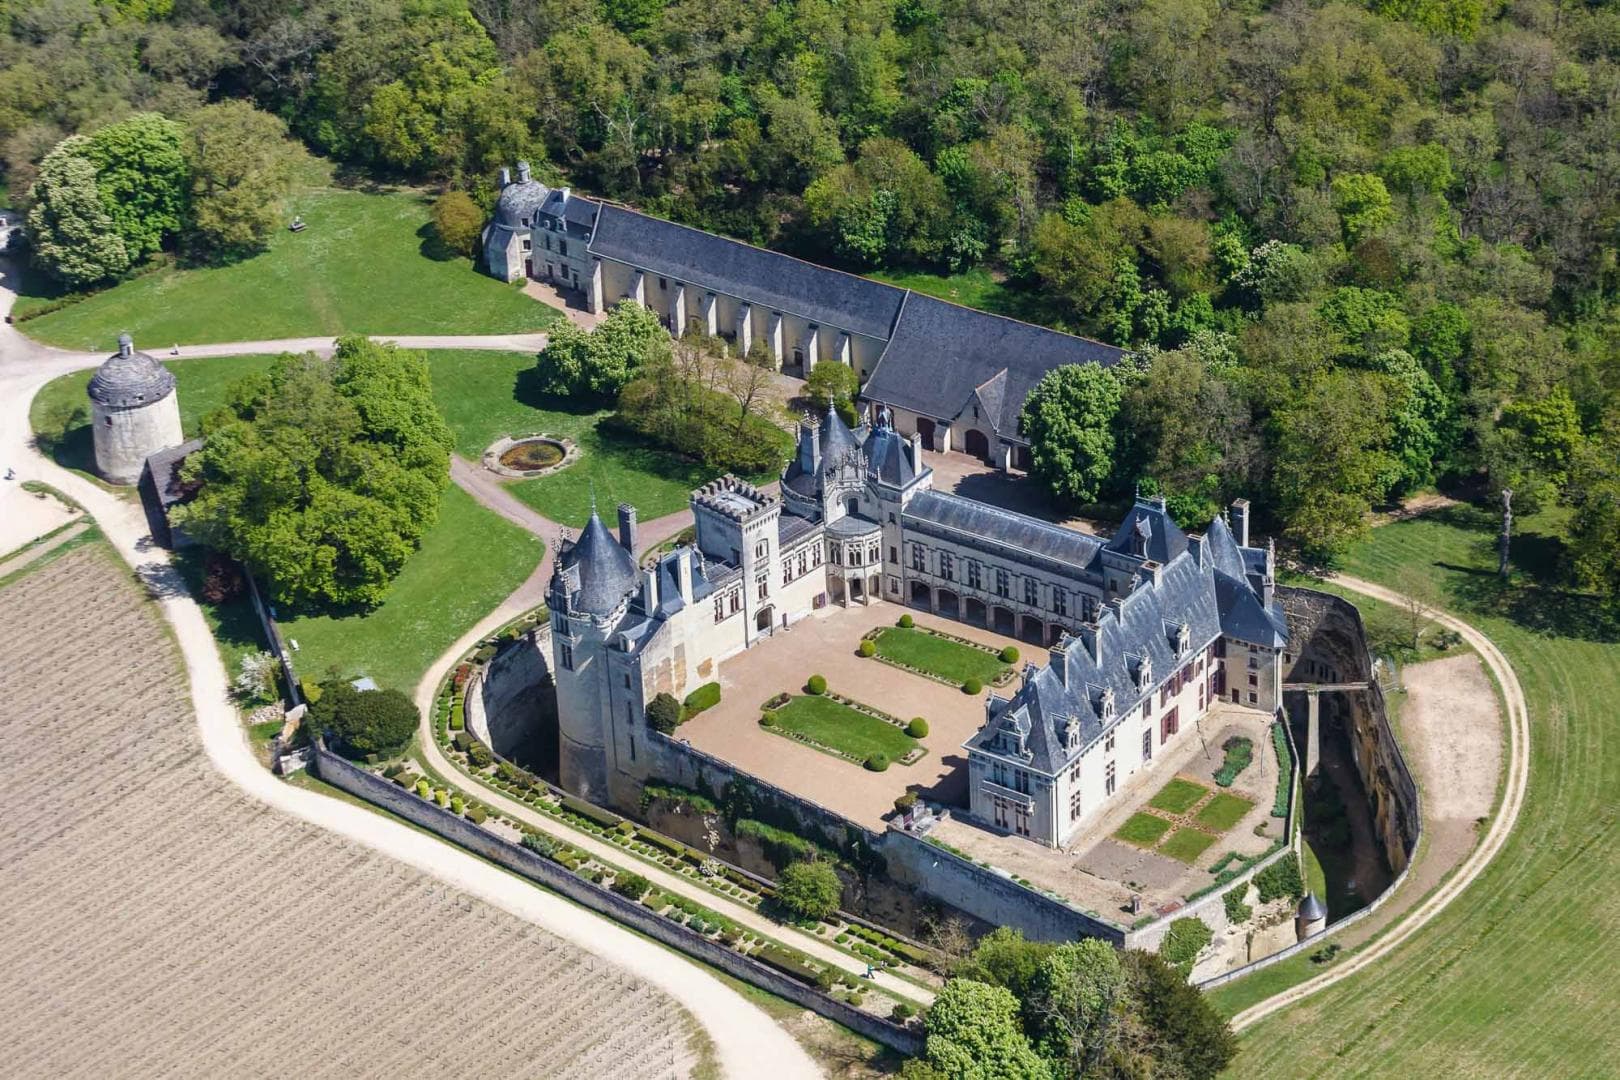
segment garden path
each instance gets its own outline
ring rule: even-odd
[[[397,859],[594,952],[675,996],[709,1032],[725,1075],[740,1077],[756,1074],[759,1062],[768,1061],[778,1078],[820,1076],[820,1071],[803,1048],[763,1011],[699,966],[622,928],[430,836],[361,807],[286,784],[270,774],[254,756],[228,691],[228,678],[203,613],[164,550],[152,542],[142,508],[47,460],[33,449],[28,404],[44,384],[57,376],[99,364],[105,357],[46,348],[27,339],[8,324],[0,323],[0,476],[8,465],[18,472],[15,481],[38,480],[58,487],[87,508],[116,550],[146,586],[175,633],[188,674],[189,689],[205,751],[212,766],[250,796],[282,812],[320,826]],[[15,298],[15,270],[0,259],[0,317],[9,311]],[[434,685],[438,677],[431,671],[423,685]],[[447,657],[460,656],[458,646]]]

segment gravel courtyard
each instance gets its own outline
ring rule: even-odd
[[[0,590],[1,786],[8,798],[0,839],[0,966],[9,973],[0,995],[7,1026],[8,1076],[684,1076],[700,1062],[691,1018],[668,996],[582,951],[414,870],[257,804],[215,773],[201,750],[175,651],[159,619],[109,553],[97,544],[71,553]]]

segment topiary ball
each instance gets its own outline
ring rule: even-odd
[[[875,655],[875,644],[870,640],[864,640],[859,643],[858,651],[859,655],[864,658],[869,658]]]
[[[867,769],[874,772],[884,772],[889,766],[889,761],[886,755],[882,753],[874,753],[867,758],[864,764]]]
[[[809,694],[818,696],[824,694],[827,689],[827,682],[824,676],[816,674],[811,676],[807,681],[806,688]]]
[[[1003,663],[1010,664],[1016,663],[1020,657],[1019,650],[1015,647],[1011,646],[1007,646],[1000,651],[999,658]]]
[[[915,625],[913,617],[909,614],[903,614],[899,619],[897,625],[901,628],[911,629]]]
[[[914,717],[907,725],[905,729],[906,733],[913,738],[920,739],[926,736],[929,732],[929,726],[926,720],[921,717]]]
[[[961,689],[966,694],[975,695],[981,692],[983,688],[982,683],[978,678],[969,678],[963,682]]]

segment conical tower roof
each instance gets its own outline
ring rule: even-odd
[[[135,408],[160,400],[174,390],[175,378],[169,370],[149,355],[134,350],[131,335],[125,334],[119,337],[119,350],[100,366],[89,382],[87,391],[92,401],[105,407],[118,409]]]
[[[615,610],[627,594],[637,586],[639,575],[632,556],[615,539],[593,508],[591,515],[582,533],[562,559],[564,569],[578,569],[579,591],[572,601],[578,609],[590,614],[605,615]]]
[[[1300,906],[1298,913],[1299,917],[1307,921],[1325,920],[1328,914],[1325,907],[1315,894],[1312,892],[1307,894]]]
[[[823,472],[840,464],[848,452],[858,448],[859,442],[851,430],[838,414],[835,408],[829,406],[826,417],[821,428]]]

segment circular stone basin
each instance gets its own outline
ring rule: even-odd
[[[570,465],[578,458],[578,448],[572,440],[537,433],[503,437],[487,449],[483,456],[484,467],[497,474],[518,478],[531,478],[549,475]]]
[[[521,471],[546,469],[561,463],[567,451],[561,444],[549,439],[530,439],[513,444],[499,455],[499,463],[506,468]]]

